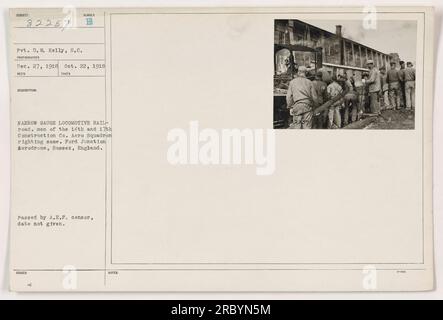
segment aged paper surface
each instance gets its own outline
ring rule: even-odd
[[[432,178],[433,12],[431,8],[377,8],[377,12],[365,12],[360,8],[102,9],[10,9],[10,63],[12,134],[12,209],[10,261],[11,289],[17,291],[416,291],[433,289]]]

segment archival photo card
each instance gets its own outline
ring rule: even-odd
[[[301,8],[68,8],[18,8],[10,10],[9,61],[10,80],[12,177],[11,198],[10,285],[12,291],[164,291],[257,292],[328,291],[432,291],[434,284],[432,205],[432,125],[434,61],[433,9],[425,7]]]

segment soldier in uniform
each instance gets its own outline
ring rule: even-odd
[[[313,110],[315,107],[316,102],[318,98],[313,84],[306,76],[307,68],[301,65],[298,69],[297,76],[290,82],[286,98],[287,105],[290,110],[290,113],[293,117],[293,122],[290,127],[293,129],[311,129],[312,127]]]
[[[327,101],[328,97],[327,96],[327,85],[323,80],[323,73],[322,71],[318,71],[313,82],[314,89],[316,92],[317,98],[317,102],[315,103],[319,106],[323,104]],[[319,114],[314,114],[313,123],[313,128],[317,129],[321,129],[325,128],[327,120],[327,118],[328,110],[324,111]]]
[[[380,69],[381,85],[381,91],[380,102],[381,110],[390,109],[389,102],[389,86],[387,82],[386,66],[382,66]]]
[[[331,106],[329,107],[328,114],[328,128],[331,129],[336,129],[341,128],[341,121],[340,108],[343,102],[343,99],[340,99]],[[335,97],[343,92],[342,88],[338,82],[336,76],[332,76],[332,82],[327,86],[328,99],[331,99]]]
[[[415,109],[415,74],[416,72],[414,67],[413,69],[413,65],[411,62],[407,62],[407,67],[404,72],[405,79],[405,83],[406,109]]]
[[[405,108],[406,104],[405,95],[405,63],[404,61],[400,61],[399,79],[400,87],[400,108]]]
[[[365,106],[366,100],[365,101],[366,91],[366,87],[365,83],[367,79],[368,78],[366,73],[362,74],[361,79],[360,79],[356,77],[353,79],[356,79],[354,83],[355,91],[356,89],[357,99],[357,120],[360,120],[365,110]]]
[[[347,90],[347,92],[344,98],[344,103],[343,122],[343,126],[344,126],[348,125],[350,116],[351,118],[351,122],[353,122],[357,120],[357,102],[358,100],[356,92],[354,85],[354,79],[355,78],[351,77],[350,78],[345,80],[345,90]]]
[[[372,60],[368,60],[367,64],[370,71],[369,75],[369,79],[367,81],[369,88],[370,109],[371,113],[375,114],[379,114],[380,112],[379,101],[379,96],[381,89],[381,83],[380,74],[378,70],[374,65],[374,63]]]
[[[369,87],[368,81],[369,77],[369,73],[366,72],[364,75],[363,79],[364,81],[364,109],[363,111],[367,113],[370,113],[370,106]]]
[[[391,62],[391,66],[390,70],[388,70],[386,79],[388,84],[389,95],[390,105],[392,109],[399,109],[401,104],[400,89],[400,83],[399,72],[396,68],[396,64],[395,62]]]

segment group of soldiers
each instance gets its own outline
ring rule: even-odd
[[[346,74],[331,77],[328,71],[321,70],[316,73],[314,79],[308,78],[308,69],[302,66],[298,67],[296,76],[289,84],[286,100],[292,118],[291,129],[338,129],[360,120],[364,114],[380,115],[382,110],[397,109],[407,109],[411,110],[415,108],[415,70],[411,61],[406,64],[401,60],[398,70],[396,62],[391,62],[389,71],[384,66],[379,69],[375,67],[374,62],[370,59],[367,63],[368,72],[364,72],[361,77],[357,77],[354,72],[349,78]]]

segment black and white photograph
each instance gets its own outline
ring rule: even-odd
[[[400,20],[378,20],[373,23],[363,20],[323,20],[305,21],[291,20],[275,20],[274,45],[274,118],[273,125],[275,129],[382,129],[411,130],[415,128],[415,109],[417,26],[416,21]]]

